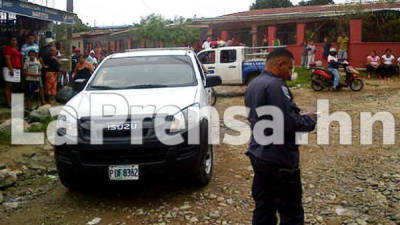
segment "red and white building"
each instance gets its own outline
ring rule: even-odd
[[[287,45],[289,50],[294,53],[296,65],[300,65],[302,50],[302,45],[306,39],[312,39],[316,42],[317,48],[316,60],[322,60],[322,41],[325,36],[329,37],[334,46],[337,38],[343,31],[347,33],[350,40],[348,52],[351,63],[358,67],[364,67],[366,63],[366,57],[372,50],[376,50],[381,56],[386,49],[391,49],[397,58],[400,56],[400,41],[399,37],[396,41],[377,40],[375,26],[364,27],[366,14],[372,14],[378,17],[382,15],[390,14],[398,17],[400,13],[400,2],[393,3],[375,3],[309,6],[255,10],[231,14],[213,18],[203,18],[194,20],[195,24],[208,25],[207,35],[212,37],[213,39],[220,38],[228,40],[234,37],[238,40],[250,46],[259,46],[263,45],[263,40],[266,36],[268,40],[268,45],[273,45],[273,41],[277,38],[280,39],[282,45]],[[393,36],[393,40],[396,39],[393,33],[388,32],[383,35]]]

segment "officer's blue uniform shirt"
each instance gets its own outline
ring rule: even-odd
[[[267,116],[258,117],[256,111],[257,107],[268,106],[274,106],[279,107],[284,115],[284,145],[278,145],[274,144],[268,145],[261,145],[255,142],[253,134],[247,153],[262,160],[271,165],[286,168],[297,168],[299,165],[299,150],[297,144],[296,146],[295,132],[309,132],[315,129],[316,121],[309,115],[300,115],[300,110],[294,102],[293,104],[293,95],[283,79],[273,74],[269,71],[264,71],[250,83],[246,92],[245,101],[245,105],[250,109],[248,117],[252,130],[258,121],[266,119],[271,120],[272,116],[265,115]],[[273,133],[272,129],[266,129],[264,132],[267,137]]]

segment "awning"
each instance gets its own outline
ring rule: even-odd
[[[14,13],[17,15],[29,17],[42,20],[58,22],[70,24],[74,23],[74,14],[72,13],[47,7],[28,2],[19,0],[0,0],[0,10],[5,12]]]

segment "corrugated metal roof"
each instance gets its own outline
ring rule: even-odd
[[[352,4],[325,5],[311,6],[302,6],[283,8],[275,8],[255,10],[248,11],[235,13],[221,16],[214,18],[209,18],[195,19],[192,21],[199,23],[207,23],[230,22],[244,21],[265,20],[287,19],[304,18],[311,18],[326,17],[337,16],[354,13],[359,10],[366,11],[393,10],[400,11],[400,2],[396,2],[392,3],[374,3]]]

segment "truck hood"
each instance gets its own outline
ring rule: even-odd
[[[95,91],[83,91],[70,100],[66,105],[76,112],[77,118],[88,117],[97,117],[105,115],[110,115],[124,116],[137,112],[131,108],[150,106],[156,110],[156,112],[162,108],[163,113],[167,107],[171,112],[173,107],[177,111],[196,103],[197,86],[192,86],[190,87],[160,88],[117,90]]]

